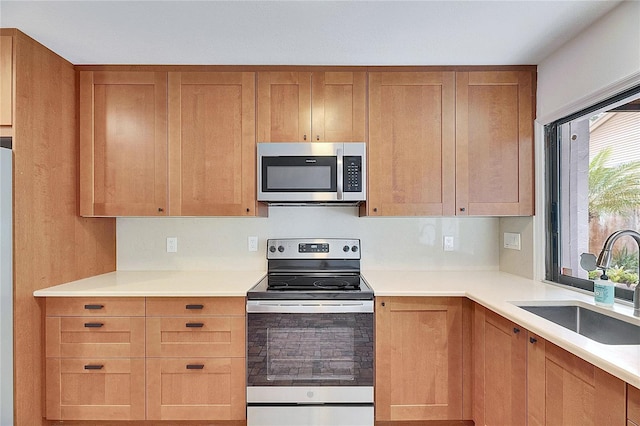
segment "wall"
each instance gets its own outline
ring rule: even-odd
[[[339,237],[360,238],[362,242],[362,269],[393,269],[436,270],[458,269],[475,270],[498,270],[498,218],[359,218],[356,207],[270,207],[269,218],[117,218],[117,250],[119,270],[252,269],[265,270],[266,238],[295,237]],[[445,253],[442,248],[443,235],[452,235],[455,239],[455,251]],[[178,237],[178,253],[166,253],[166,239],[169,235]],[[259,236],[259,251],[252,254],[247,249],[247,236]]]

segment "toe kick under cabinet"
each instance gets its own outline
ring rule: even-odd
[[[71,298],[48,298],[46,302],[46,417],[54,420],[245,420],[245,303],[243,297],[201,298]]]

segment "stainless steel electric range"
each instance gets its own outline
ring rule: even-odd
[[[356,239],[279,239],[267,241],[268,275],[247,293],[247,426],[301,426],[305,425],[370,426],[374,424],[373,397],[373,291],[360,276],[360,241]]]

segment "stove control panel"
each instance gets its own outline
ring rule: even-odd
[[[360,240],[356,239],[269,239],[267,242],[267,259],[309,259],[318,258],[341,259],[360,259]]]

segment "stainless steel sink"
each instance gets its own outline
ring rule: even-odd
[[[634,323],[615,318],[611,315],[578,305],[528,305],[522,304],[515,304],[520,308],[528,311],[600,343],[611,345],[640,345],[640,323]]]

